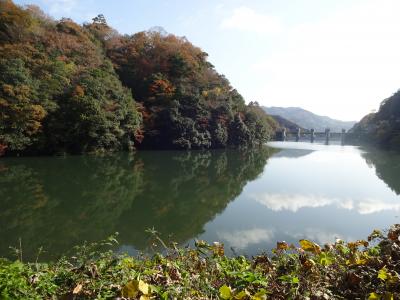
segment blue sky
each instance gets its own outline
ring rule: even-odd
[[[299,106],[320,114],[346,120],[357,120],[367,113],[379,107],[379,103],[400,88],[400,40],[400,20],[398,16],[400,1],[394,0],[216,0],[174,0],[168,1],[152,0],[15,0],[19,5],[34,4],[55,18],[69,17],[80,23],[87,21],[101,13],[105,15],[108,23],[122,33],[134,33],[160,25],[167,31],[187,38],[208,53],[210,62],[214,64],[219,72],[225,74],[235,88],[249,101],[257,101],[266,106]]]

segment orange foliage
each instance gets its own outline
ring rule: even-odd
[[[32,20],[29,14],[25,11],[21,9],[10,0],[0,0],[0,40],[12,40],[18,39],[19,41],[28,30],[32,23]]]
[[[175,90],[175,89],[171,83],[167,80],[163,79],[157,79],[150,85],[149,90],[150,94],[156,96],[160,96],[171,97],[173,94]]]
[[[85,94],[84,88],[82,86],[78,85],[77,85],[74,90],[72,94],[73,97],[75,98],[79,98],[84,96]]]

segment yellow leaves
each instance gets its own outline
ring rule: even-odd
[[[45,117],[47,113],[45,109],[40,105],[33,104],[32,106],[31,104],[32,116],[35,120],[41,120]]]
[[[220,243],[216,242],[215,242],[212,247],[213,254],[217,256],[224,256],[224,245]]]
[[[386,281],[391,284],[395,284],[399,282],[400,281],[399,276],[395,271],[394,274],[393,274],[387,270],[386,266],[383,267],[383,268],[378,271],[377,279],[378,278],[382,280],[382,281]]]
[[[387,280],[389,276],[389,273],[388,275],[386,267],[384,267],[378,271],[378,273],[377,277],[383,281]]]
[[[240,300],[245,299],[251,296],[250,293],[246,290],[244,290],[239,292],[235,295],[233,295],[232,289],[228,286],[226,285],[222,285],[219,290],[221,300],[222,299],[227,300],[231,299]]]
[[[373,292],[371,293],[370,294],[368,298],[368,300],[378,300],[382,298],[377,294]]]
[[[140,292],[141,292],[145,295],[149,294],[149,285],[141,280],[139,280],[138,287]]]
[[[239,292],[237,292],[230,287],[226,285],[224,285],[220,287],[219,292],[219,296],[221,299],[228,300],[242,300],[246,299],[257,300],[263,300],[267,299],[266,292],[264,289],[262,289],[253,295],[248,291],[246,289]]]
[[[85,94],[84,88],[82,86],[78,85],[77,85],[74,90],[72,94],[73,97],[75,98],[79,98],[84,96]]]
[[[386,293],[383,295],[378,294],[374,292],[373,292],[369,294],[368,300],[393,300],[394,298],[393,294],[391,293]]]
[[[261,290],[251,297],[251,300],[266,300],[267,298],[266,292],[265,290]]]
[[[249,296],[250,296],[250,294],[247,290],[243,290],[245,291],[242,291],[235,295],[234,299],[235,299],[239,300],[244,299]]]
[[[310,241],[304,239],[299,241],[302,250],[303,249],[305,251],[311,252],[315,254],[321,252],[321,250],[320,246]]]
[[[128,298],[135,298],[140,294],[142,294],[140,298],[142,300],[150,299],[150,287],[148,284],[141,280],[133,280],[129,282],[122,288],[122,296]]]
[[[349,265],[366,265],[369,261],[370,257],[369,256],[366,252],[356,252],[349,258],[351,259],[346,260],[346,264]]]
[[[228,300],[232,298],[232,293],[231,288],[225,285],[221,286],[219,290],[220,296],[221,299]]]

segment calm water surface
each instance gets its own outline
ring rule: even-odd
[[[55,258],[85,240],[94,241],[104,238],[115,232],[119,232],[120,250],[134,254],[138,251],[148,251],[150,242],[146,229],[153,227],[167,240],[177,241],[182,245],[191,244],[195,238],[210,241],[220,241],[237,253],[255,254],[273,248],[277,240],[295,242],[304,237],[321,243],[330,242],[337,238],[352,240],[366,237],[375,228],[383,229],[400,220],[400,154],[381,151],[360,149],[352,146],[325,145],[285,142],[274,142],[263,148],[249,151],[229,150],[198,152],[148,151],[131,154],[125,153],[102,157],[82,156],[28,158],[8,158],[0,160],[0,256],[11,257],[9,246],[16,246],[20,237],[26,259],[33,259],[41,245],[47,252],[42,255],[42,260]]]

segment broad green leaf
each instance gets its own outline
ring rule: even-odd
[[[294,276],[291,281],[293,284],[298,284],[299,282],[299,278],[295,276]]]
[[[232,293],[231,288],[225,285],[224,285],[222,286],[221,286],[219,290],[220,294],[220,297],[223,299],[228,300],[232,298]]]
[[[333,262],[333,261],[332,257],[327,254],[327,253],[324,252],[320,254],[319,258],[319,262],[321,265],[328,266],[332,264]]]

